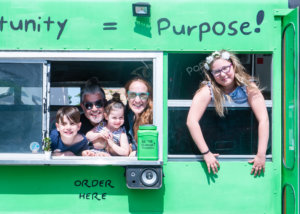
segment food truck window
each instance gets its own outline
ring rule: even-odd
[[[0,115],[2,124],[0,131],[0,164],[33,164],[41,165],[45,164],[88,165],[132,165],[136,166],[145,165],[144,160],[149,165],[161,165],[162,161],[163,118],[162,114],[163,104],[163,83],[163,54],[159,52],[40,52],[6,52],[0,60]],[[55,119],[57,110],[63,106],[76,106],[82,112],[80,105],[80,91],[88,79],[97,77],[106,94],[108,101],[114,92],[120,92],[122,101],[126,106],[125,85],[130,79],[138,76],[144,78],[149,82],[153,89],[153,124],[157,126],[158,138],[158,144],[152,150],[159,155],[149,161],[144,157],[112,157],[108,160],[101,157],[80,157],[81,156],[69,157],[63,156],[49,158],[42,150],[42,139],[48,135],[51,129],[55,128]],[[98,158],[103,158],[97,162]]]
[[[152,84],[152,66],[153,68],[152,61],[113,61],[115,62],[107,61],[51,61],[50,104],[50,129],[55,127],[55,116],[58,109],[63,106],[76,106],[82,111],[80,107],[80,90],[83,85],[84,87],[85,82],[92,77],[97,77],[105,92],[107,100],[111,99],[113,93],[117,92],[121,94],[121,99],[125,106],[127,102],[125,94],[125,89],[124,87],[127,81],[136,76],[142,77]]]
[[[32,142],[40,142],[42,137],[42,120],[43,108],[42,104],[43,80],[43,64],[35,63],[0,63],[0,117],[2,122],[0,132],[1,139],[0,142],[0,153],[33,153],[30,146]]]
[[[168,118],[168,152],[169,158],[183,158],[181,157],[200,155],[199,151],[192,139],[186,125],[186,119],[192,99],[200,84],[204,79],[204,75],[201,69],[201,63],[207,56],[207,54],[169,54],[168,57]],[[257,128],[258,126],[257,121],[249,105],[248,104],[239,106],[226,103],[227,113],[224,118],[217,117],[213,104],[209,105],[200,122],[204,137],[211,151],[223,155],[251,155],[256,154],[258,137]],[[271,65],[272,55],[250,54],[237,54],[249,74],[254,77],[258,78],[260,82],[260,87],[265,98],[270,121],[272,120],[271,79]],[[271,126],[270,129],[270,137],[267,154],[271,154]]]

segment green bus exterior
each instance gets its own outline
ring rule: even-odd
[[[161,189],[127,189],[124,166],[110,165],[101,166],[85,164],[63,165],[16,163],[0,163],[0,213],[224,213],[236,214],[245,213],[299,213],[299,114],[299,8],[289,9],[287,0],[242,1],[172,0],[149,0],[151,12],[150,17],[137,17],[132,15],[132,5],[134,1],[127,0],[97,1],[69,0],[58,1],[40,0],[0,0],[0,60],[36,60],[36,57],[27,56],[28,53],[46,55],[44,60],[48,60],[47,55],[59,53],[65,54],[72,53],[88,54],[93,53],[130,53],[141,52],[162,54],[163,66],[162,94],[163,98],[162,157],[163,178]],[[261,176],[250,175],[251,167],[247,158],[219,158],[221,168],[217,175],[208,174],[205,163],[199,159],[168,159],[168,71],[169,54],[206,54],[219,49],[226,49],[241,54],[267,54],[272,56],[272,118],[270,122],[272,129],[270,137],[272,144],[271,155],[267,159],[265,173]],[[292,22],[295,28],[284,28]],[[262,19],[260,15],[262,10],[264,15]]]

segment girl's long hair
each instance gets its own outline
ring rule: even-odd
[[[152,88],[149,82],[144,79],[140,77],[135,77],[126,83],[125,87],[126,91],[126,95],[129,90],[130,85],[134,82],[138,81],[141,82],[146,85],[147,89],[147,92],[149,92],[149,96],[147,101],[147,105],[143,112],[139,114],[139,115],[135,120],[133,128],[134,133],[134,137],[137,142],[137,132],[139,128],[140,125],[148,124],[152,124],[153,122],[153,101]]]
[[[225,50],[221,50],[217,52],[221,53],[216,55],[212,54],[213,59],[211,63],[208,64],[205,60],[202,64],[206,63],[210,66],[208,71],[203,65],[203,69],[205,76],[205,78],[206,82],[202,82],[198,91],[207,84],[208,80],[211,84],[212,89],[214,97],[214,103],[216,111],[219,116],[224,117],[224,110],[225,96],[229,98],[229,96],[225,94],[222,86],[216,82],[215,78],[211,72],[211,67],[214,62],[219,59],[222,58],[222,53],[227,52],[230,54],[228,61],[232,63],[233,69],[235,73],[234,76],[234,81],[236,86],[246,86],[248,91],[249,90],[259,90],[258,88],[253,85],[254,79],[250,75],[246,73],[246,69],[245,68],[241,63],[237,56],[230,52]]]

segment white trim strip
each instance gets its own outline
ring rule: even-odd
[[[190,107],[192,103],[192,100],[168,100],[168,107]],[[231,102],[226,101],[225,105],[223,106],[228,107],[250,107],[248,103],[240,104],[238,104]],[[266,100],[265,103],[266,103],[266,107],[272,107],[272,100]],[[210,107],[214,107],[214,105],[212,102],[207,106]]]
[[[59,51],[61,52],[55,51],[51,52],[47,51],[46,52],[40,51],[8,51],[10,52],[4,51],[0,51],[0,56],[1,60],[12,60],[17,59],[26,60],[30,59],[35,60],[41,59],[46,60],[55,60],[60,61],[71,60],[88,61],[86,60],[105,61],[120,61],[118,60],[130,61],[134,60],[139,61],[147,61],[145,60],[151,61],[155,58],[161,57],[162,53],[160,52],[107,52],[104,51],[100,52],[96,52],[88,51],[90,52],[78,51],[79,52],[73,51]]]
[[[195,161],[199,160],[203,161],[203,155],[168,155],[168,161]],[[254,155],[219,155],[217,159],[222,161],[225,160],[237,160],[235,161],[244,160],[249,160],[254,158],[256,156]],[[272,159],[272,155],[266,155],[266,160],[271,161]]]

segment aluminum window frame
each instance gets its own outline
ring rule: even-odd
[[[153,122],[157,127],[158,132],[160,133],[158,137],[159,147],[159,159],[156,161],[151,161],[137,160],[137,157],[83,157],[79,156],[73,157],[52,157],[49,161],[45,154],[4,153],[0,153],[0,165],[95,165],[99,166],[114,165],[118,166],[139,165],[163,165],[163,52],[133,52],[125,51],[119,52],[97,51],[91,51],[87,52],[83,51],[13,51],[0,51],[0,62],[21,63],[19,62],[34,63],[41,62],[44,64],[43,69],[43,98],[46,107],[44,110],[43,122],[42,133],[46,136],[49,132],[49,112],[50,102],[49,98],[50,92],[50,80],[49,76],[50,66],[48,62],[53,61],[136,61],[152,61],[153,65]]]

